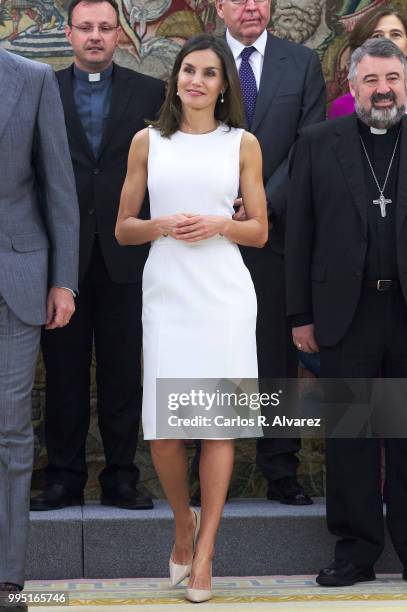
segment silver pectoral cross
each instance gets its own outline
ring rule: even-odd
[[[381,206],[380,207],[381,213],[381,217],[384,218],[386,217],[386,205],[392,203],[392,200],[385,197],[383,193],[381,193],[379,199],[373,200],[373,204]]]

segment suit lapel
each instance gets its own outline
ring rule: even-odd
[[[336,129],[334,135],[334,149],[343,171],[343,175],[352,195],[354,203],[358,211],[361,218],[364,236],[366,237],[367,233],[367,218],[366,195],[361,147],[356,115],[354,114],[348,118],[349,120],[340,124]]]
[[[406,174],[407,160],[407,117],[403,117],[401,125],[401,136],[400,151],[399,170],[396,203],[396,219],[397,235],[399,238],[407,213],[407,178]]]
[[[281,52],[278,39],[269,33],[266,46],[262,72],[253,121],[251,128],[251,132],[255,133],[263,117],[269,109],[273,99],[277,92],[284,73],[286,62],[286,56],[284,52]]]
[[[103,135],[98,157],[102,156],[105,149],[116,130],[116,125],[123,120],[123,115],[126,108],[132,95],[133,90],[125,85],[129,77],[127,71],[123,70],[118,66],[114,64],[113,77],[111,106],[109,116]]]
[[[73,90],[73,66],[57,73],[62,101],[64,109],[66,123],[70,137],[76,139],[82,151],[88,156],[90,160],[94,161],[95,158],[91,147],[89,143],[78,114],[76,107]]]
[[[6,51],[0,49],[0,90],[1,94],[0,107],[0,140],[10,118],[12,117],[13,111],[20,96],[24,82],[24,78],[12,63],[9,58]]]

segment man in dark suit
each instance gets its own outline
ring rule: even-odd
[[[33,510],[45,510],[83,503],[83,491],[87,478],[85,447],[90,415],[90,370],[93,339],[95,344],[98,418],[107,465],[99,477],[102,490],[102,504],[138,509],[153,507],[151,498],[137,492],[139,472],[134,463],[141,405],[141,278],[148,246],[122,248],[116,243],[114,231],[121,190],[125,178],[128,152],[133,135],[145,126],[145,119],[154,118],[164,99],[164,83],[111,63],[119,34],[119,12],[115,0],[73,0],[69,8],[66,33],[74,52],[74,65],[57,73],[74,169],[81,214],[79,275],[80,279],[77,309],[69,329],[43,335],[42,345],[47,374],[45,427],[48,458],[45,489],[30,503]],[[142,210],[142,216],[148,215],[147,201]]]
[[[318,56],[315,52],[298,44],[279,39],[267,32],[266,28],[270,20],[271,0],[217,0],[216,7],[227,28],[226,39],[234,56],[241,81],[248,128],[259,140],[263,156],[263,172],[271,225],[269,241],[263,249],[242,248],[245,261],[252,275],[258,299],[257,346],[260,379],[297,377],[298,355],[291,341],[291,333],[286,320],[284,264],[284,234],[287,182],[287,157],[300,128],[321,121],[325,118],[325,85]],[[296,453],[300,448],[300,440],[260,438],[257,445],[257,462],[268,482],[268,498],[295,505],[313,503],[297,481],[296,474],[298,463]],[[237,218],[245,213],[242,206]],[[236,207],[242,203],[238,199]]]
[[[287,302],[296,346],[306,352],[320,351],[322,378],[374,378],[381,372],[382,377],[407,377],[407,180],[405,170],[407,162],[406,77],[407,64],[403,54],[393,43],[384,39],[369,40],[352,55],[349,79],[356,106],[356,114],[306,129],[297,142],[293,158],[286,234]],[[376,439],[328,439],[326,447],[327,489],[327,521],[330,532],[339,537],[336,546],[334,563],[320,571],[317,582],[324,586],[347,586],[359,581],[375,580],[374,565],[384,546],[384,533],[380,473],[380,441]],[[386,439],[387,524],[396,550],[404,567],[403,577],[407,579],[407,535],[405,518],[407,510],[407,441],[400,439]]]

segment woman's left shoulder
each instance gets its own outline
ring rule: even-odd
[[[242,129],[242,141],[244,141],[250,144],[258,143],[258,140],[255,135],[248,131],[244,129]]]
[[[241,137],[241,146],[250,150],[256,149],[260,146],[259,143],[258,139],[250,132],[246,130],[242,129],[241,132],[242,132]]]

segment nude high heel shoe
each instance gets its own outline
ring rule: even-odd
[[[203,589],[187,588],[185,595],[186,599],[194,603],[199,603],[207,601],[212,598],[212,584],[210,590]],[[212,578],[212,565],[211,567],[211,580]]]
[[[169,565],[170,581],[172,586],[176,586],[180,583],[191,574],[192,564],[193,563],[185,565],[177,564],[172,560],[172,554],[169,561]],[[194,509],[191,509],[195,516],[195,527],[193,541],[193,555],[194,553],[197,539],[199,534],[200,526],[200,513]]]

